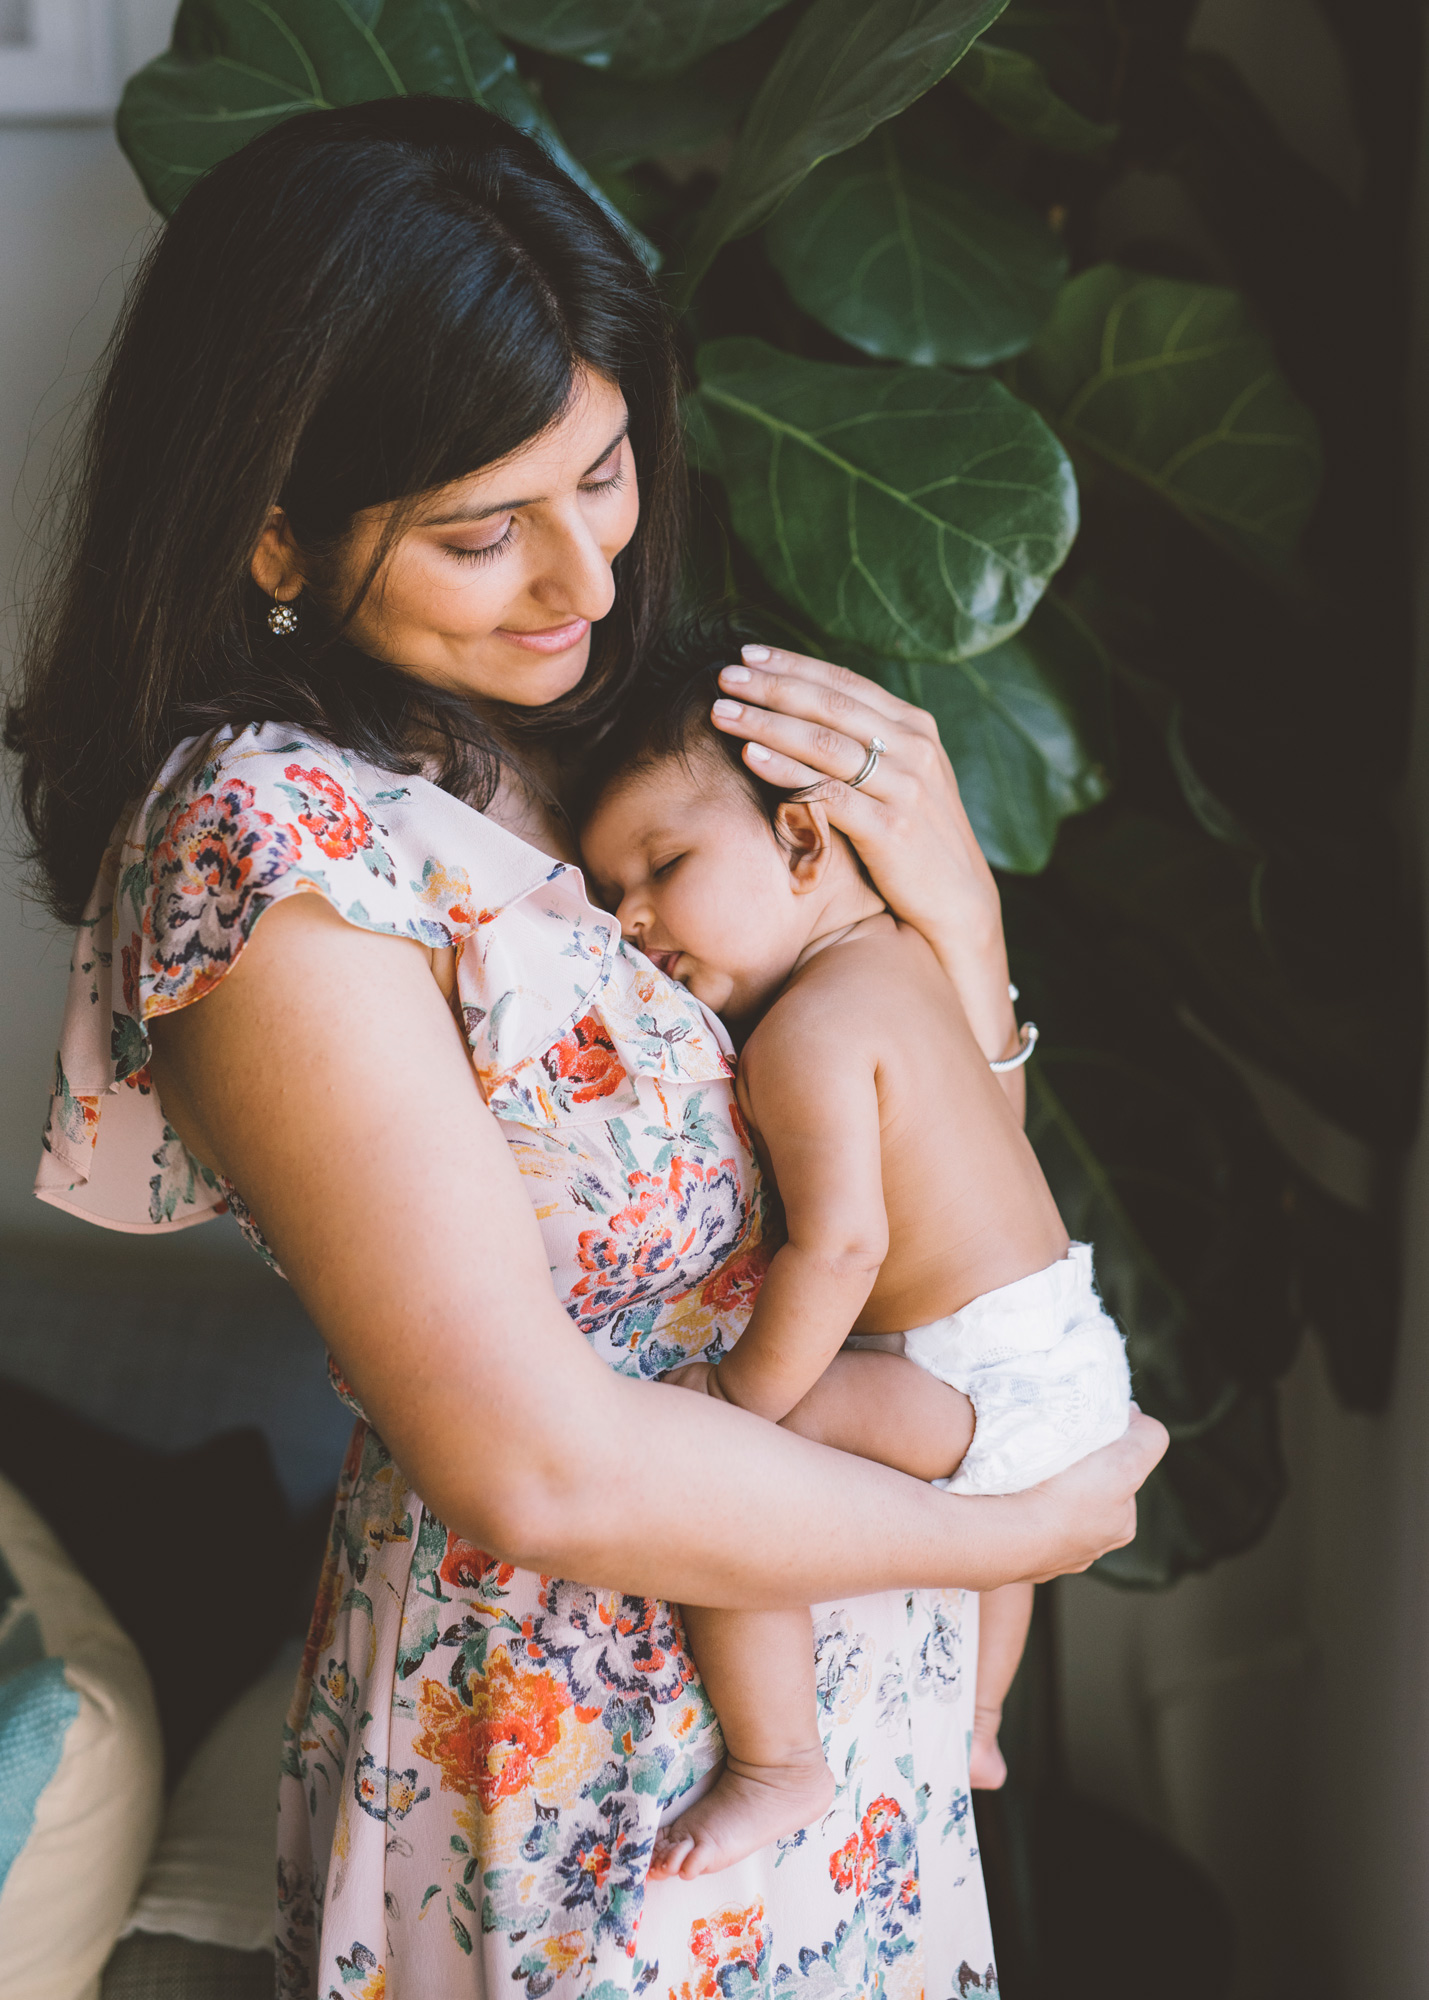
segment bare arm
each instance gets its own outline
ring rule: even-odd
[[[798,991],[780,1004],[747,1045],[742,1066],[755,1122],[765,1142],[785,1209],[787,1239],[772,1260],[750,1320],[733,1350],[708,1377],[710,1392],[777,1424],[807,1395],[834,1358],[866,1301],[888,1249],[888,1230],[882,1190],[879,1110],[873,1057],[858,1048],[851,1026],[841,1039],[837,1090],[810,1090],[807,1077],[821,1042],[816,1022],[807,1021]]]
[[[720,679],[724,695],[744,705],[739,716],[714,715],[715,726],[770,753],[764,761],[744,755],[761,778],[790,788],[817,785],[832,824],[851,839],[893,912],[925,937],[959,994],[975,1037],[989,1060],[1012,1052],[1016,1035],[998,890],[963,808],[955,775],[931,716],[845,668],[780,649],[769,649],[768,661],[727,669]],[[859,770],[875,734],[888,746],[872,777],[856,792],[845,782]],[[999,1078],[1020,1118],[1025,1110],[1025,1084],[1020,1069]]]
[[[200,1003],[154,1022],[155,1075],[168,1117],[196,1153],[235,1182],[399,1464],[434,1511],[464,1536],[525,1566],[643,1595],[748,1609],[810,1602],[845,1593],[930,1584],[986,1588],[1017,1577],[1080,1568],[1134,1532],[1134,1492],[1164,1448],[1165,1432],[1151,1423],[1041,1491],[1004,1499],[950,1499],[886,1468],[835,1453],[715,1400],[617,1376],[599,1361],[555,1299],[538,1227],[503,1135],[481,1100],[467,1052],[420,947],[350,928],[317,896],[297,896],[266,913],[235,969]]]

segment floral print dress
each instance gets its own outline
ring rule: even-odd
[[[626,2000],[732,2000],[745,1995],[949,2000],[998,1991],[966,1776],[976,1651],[976,1597],[958,1591],[893,1593],[815,1608],[819,1712],[838,1796],[821,1822],[728,1870],[692,1883],[646,1881],[654,1832],[713,1778],[722,1748],[673,1607],[524,1571],[464,1541],[428,1510],[359,1411],[337,1498],[325,1570],[283,1748],[277,1893],[278,1993],[292,2000]],[[459,1009],[481,1088],[526,1178],[561,1303],[610,1367],[639,1378],[727,1349],[746,1321],[768,1255],[766,1202],[732,1089],[730,1044],[717,1020],[622,941],[613,920],[588,904],[579,870],[551,860],[423,779],[397,779],[294,729],[267,723],[182,744],[109,854],[78,937],[37,1193],[110,1228],[170,1231],[230,1208],[265,1251],[238,1193],[192,1159],[165,1120],[147,1069],[149,1020],[202,998],[232,966],[265,909],[290,893],[320,894],[358,927],[456,950]]]

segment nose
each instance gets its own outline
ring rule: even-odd
[[[633,891],[623,896],[615,912],[622,935],[639,944],[649,914],[637,893]]]
[[[541,575],[531,585],[532,595],[562,615],[580,617],[595,623],[607,616],[614,602],[615,588],[612,565],[579,506],[563,511],[550,536]]]

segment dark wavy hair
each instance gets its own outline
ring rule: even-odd
[[[412,97],[293,117],[213,168],[187,195],[140,270],[111,343],[63,523],[22,647],[20,691],[6,714],[6,743],[21,754],[20,798],[49,905],[65,921],[78,918],[113,827],[185,734],[273,719],[310,729],[380,766],[408,773],[437,745],[441,783],[479,807],[488,804],[514,731],[600,726],[669,612],[680,552],[683,490],[673,354],[667,318],[651,277],[613,221],[530,140],[487,111],[451,99]],[[614,609],[593,631],[590,669],[572,694],[540,711],[490,713],[364,655],[344,633],[385,552],[350,603],[326,619],[307,595],[297,636],[273,636],[248,565],[273,503],[285,508],[300,548],[320,566],[339,552],[359,510],[420,495],[506,457],[561,417],[582,364],[620,384],[644,498],[636,533],[617,561]],[[398,505],[386,547],[409,518]]]
[[[623,781],[674,759],[691,767],[699,754],[724,763],[777,834],[777,811],[793,794],[762,779],[742,760],[742,740],[717,730],[710,717],[711,705],[722,693],[718,678],[722,667],[739,662],[741,646],[753,635],[720,611],[685,611],[643,654],[635,675],[620,702],[613,722],[600,739],[598,755],[588,768],[577,804],[580,820],[589,818],[605,795]]]

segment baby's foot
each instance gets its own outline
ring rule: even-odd
[[[1001,1788],[1007,1780],[1007,1768],[998,1741],[998,1732],[1002,1717],[1001,1706],[990,1709],[976,1708],[969,1757],[969,1783],[971,1788],[993,1790]]]
[[[687,1880],[728,1867],[775,1840],[813,1823],[827,1810],[835,1795],[835,1782],[820,1752],[813,1750],[808,1755],[778,1766],[755,1766],[727,1757],[725,1768],[714,1787],[675,1821],[657,1832],[649,1872],[652,1880],[678,1876]]]

